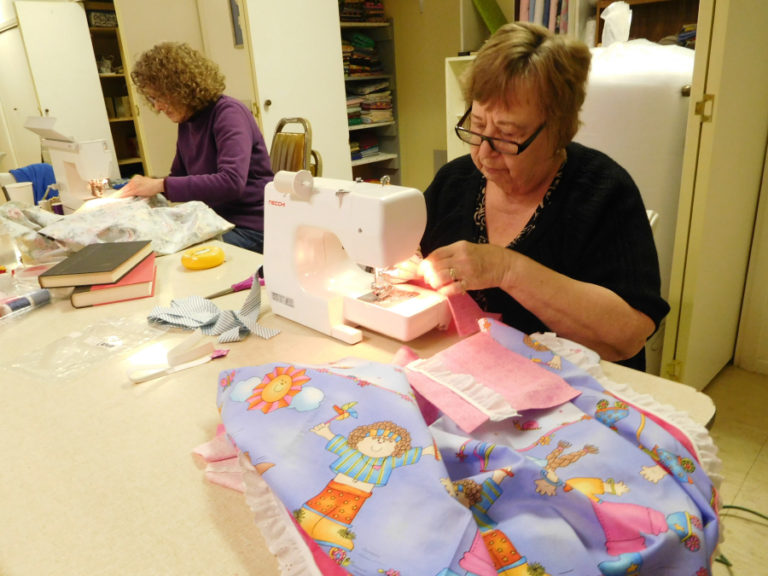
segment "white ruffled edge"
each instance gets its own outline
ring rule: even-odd
[[[718,493],[723,479],[721,472],[722,462],[717,455],[717,449],[707,429],[695,421],[685,412],[666,404],[661,403],[649,395],[636,392],[629,384],[617,382],[606,376],[600,364],[600,357],[593,351],[581,345],[548,332],[531,334],[532,338],[568,360],[591,375],[605,388],[630,403],[637,406],[674,426],[689,439],[696,453],[696,457]]]
[[[241,452],[239,456],[239,462],[243,472],[243,480],[245,487],[245,500],[254,515],[255,522],[263,536],[269,550],[276,558],[282,576],[323,576],[310,551],[284,506],[261,475],[253,466],[246,455]]]
[[[439,357],[433,356],[432,358],[416,360],[406,365],[407,369],[419,373],[443,386],[457,395],[465,401],[488,417],[492,421],[497,422],[520,415],[516,409],[508,403],[503,396],[475,379],[472,375],[453,372],[443,364]]]

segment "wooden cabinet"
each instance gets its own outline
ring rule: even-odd
[[[120,173],[122,178],[129,178],[136,174],[146,174],[146,169],[136,114],[137,109],[130,86],[129,72],[124,54],[114,3],[105,1],[84,1],[94,55],[96,60],[104,103],[106,109]]]
[[[353,43],[356,38],[370,39],[374,43],[373,51],[377,65],[371,70],[345,66],[345,90],[348,97],[358,100],[352,108],[362,108],[362,119],[355,113],[355,120],[348,116],[348,124],[353,176],[367,180],[378,180],[387,175],[394,184],[400,184],[399,143],[397,123],[394,42],[391,22],[341,22],[342,42]],[[375,95],[389,92],[388,100],[391,104],[391,108],[365,110],[383,100]],[[371,88],[378,86],[378,90],[366,93],[366,87]],[[376,114],[384,115],[382,120]]]

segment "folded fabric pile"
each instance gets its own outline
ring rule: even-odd
[[[339,4],[340,22],[385,22],[384,6],[382,1],[366,0],[340,0]]]
[[[368,124],[390,122],[394,121],[392,102],[392,93],[388,90],[373,92],[364,96],[361,106],[362,110],[361,114],[362,122]]]
[[[348,59],[348,67],[345,71],[349,77],[354,77],[375,75],[383,73],[383,68],[377,52],[375,41],[369,36],[360,32],[356,32],[343,39],[343,55],[345,50],[344,44],[351,44],[353,49]]]
[[[360,119],[360,123],[369,124],[389,122],[394,121],[392,94],[389,80],[383,80],[375,82],[369,82],[362,84],[348,87],[348,107],[351,97],[357,102],[355,97],[359,97],[361,110]]]
[[[377,137],[373,134],[360,134],[351,139],[350,142],[351,156],[352,160],[358,160],[377,155],[379,152],[379,142]]]
[[[363,121],[361,116],[363,99],[361,96],[355,95],[348,96],[346,100],[348,123],[351,126],[362,124]]]
[[[350,76],[350,62],[352,55],[354,51],[354,47],[350,41],[343,37],[342,38],[342,48],[343,66],[344,74],[345,78]]]
[[[365,21],[365,6],[366,2],[363,0],[344,0],[339,2],[340,22],[360,22]]]
[[[364,17],[366,22],[385,22],[384,6],[382,1],[364,1]]]

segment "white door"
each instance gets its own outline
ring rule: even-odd
[[[277,124],[281,118],[300,117],[308,119],[312,128],[312,147],[321,154],[323,165],[323,176],[349,180],[352,175],[347,125],[346,98],[344,82],[338,7],[338,0],[281,0],[277,2],[269,0],[247,0],[246,4],[249,35],[257,83],[263,130],[269,147]]]
[[[669,300],[672,310],[667,320],[662,361],[662,375],[701,389],[733,358],[763,165],[768,127],[768,68],[764,56],[768,51],[768,5],[762,0],[700,0],[692,103],[700,102],[700,116],[691,107],[689,115]]]
[[[208,58],[216,62],[226,79],[226,94],[240,100],[253,112],[255,117],[260,121],[258,114],[258,100],[250,47],[250,38],[246,33],[247,21],[243,8],[244,0],[197,0],[204,52]]]
[[[202,50],[201,28],[195,0],[119,0],[115,5],[117,13],[126,67],[129,72],[142,53],[161,42],[183,42],[198,50]],[[164,114],[155,112],[143,98],[138,98],[134,91],[135,113],[139,121],[142,143],[148,175],[162,177],[168,174],[175,154],[177,135],[177,125],[170,121]],[[129,84],[131,90],[135,90],[132,80]]]
[[[2,150],[8,154],[0,162],[0,170],[5,171],[9,169],[21,167],[41,161],[41,146],[39,136],[24,127],[27,117],[40,115],[33,83],[28,67],[22,39],[18,27],[13,27],[0,32],[0,52],[4,64],[0,68],[0,102],[3,108],[6,130],[5,138],[7,147]]]
[[[768,283],[768,154],[767,154],[760,197],[756,228],[752,246],[746,292],[742,311],[734,364],[744,369],[768,375],[768,291],[765,287]]]
[[[81,141],[101,139],[106,141],[113,157],[111,176],[116,178],[120,176],[109,124],[84,9],[81,4],[66,2],[18,1],[15,5],[19,25],[42,116],[51,116],[57,119],[55,130]]]

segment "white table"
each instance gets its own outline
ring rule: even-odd
[[[177,255],[158,258],[157,289],[153,298],[76,310],[64,298],[0,325],[0,455],[0,574],[6,576],[133,575],[253,574],[275,576],[280,573],[258,530],[241,494],[206,482],[191,449],[211,439],[220,421],[215,402],[218,372],[228,368],[278,361],[321,364],[350,355],[388,363],[402,343],[366,331],[362,342],[352,347],[274,315],[266,305],[261,323],[282,330],[279,336],[267,341],[252,335],[238,343],[217,346],[231,348],[228,357],[136,386],[126,376],[133,355],[116,356],[68,378],[40,378],[9,367],[16,357],[55,341],[76,329],[85,331],[99,323],[123,318],[142,324],[154,305],[168,305],[171,299],[213,293],[255,273],[262,256],[223,244],[228,259],[219,267],[201,271],[186,271]],[[605,364],[607,375],[686,411],[703,425],[715,414],[710,399],[688,387],[614,365]],[[452,343],[456,339],[434,331],[408,345],[425,357]],[[224,296],[215,301],[221,309],[239,309],[246,292]],[[161,337],[166,348],[185,338],[182,332],[174,330]]]

